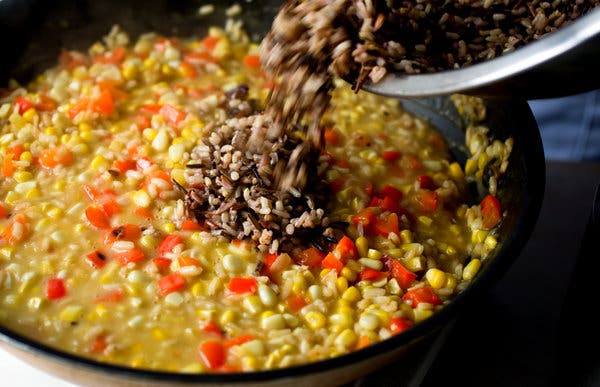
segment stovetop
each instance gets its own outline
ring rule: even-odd
[[[600,356],[584,357],[582,353],[596,353],[600,345],[600,336],[595,319],[589,315],[596,308],[598,296],[595,287],[600,281],[600,254],[595,244],[600,238],[600,225],[592,225],[591,212],[595,191],[600,182],[600,164],[588,164],[552,161],[547,163],[547,179],[545,197],[538,223],[527,245],[505,276],[487,293],[483,294],[441,331],[432,345],[397,364],[391,364],[351,384],[352,387],[381,386],[418,386],[429,387],[461,385],[460,387],[600,385]],[[0,372],[12,387],[30,386],[67,387],[72,385],[35,369],[0,349]],[[584,233],[587,237],[582,245]]]

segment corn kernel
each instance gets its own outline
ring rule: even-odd
[[[431,226],[431,225],[433,221],[430,217],[424,216],[423,215],[418,217],[418,221],[422,224],[427,227]]]
[[[435,289],[439,289],[443,287],[446,282],[446,273],[443,271],[435,268],[431,268],[426,272],[425,277],[431,286],[431,287]]]
[[[226,310],[221,316],[219,321],[221,325],[225,325],[233,322],[236,318],[236,313],[234,310],[228,309],[230,310]]]
[[[123,67],[122,74],[124,78],[128,80],[132,80],[136,78],[138,74],[138,70],[136,66],[132,64],[128,64]]]
[[[366,237],[362,236],[356,239],[355,244],[358,251],[360,257],[366,257],[368,253],[368,240]]]
[[[464,280],[472,280],[475,276],[479,270],[481,266],[481,261],[478,259],[472,259],[466,266],[463,270],[463,271],[462,275]]]
[[[346,291],[348,287],[348,280],[344,277],[338,277],[335,282],[336,289],[337,289],[339,293],[342,293]]]
[[[354,347],[358,339],[357,335],[353,330],[349,329],[345,329],[335,338],[334,342],[337,347],[340,347],[345,349],[349,349]]]
[[[37,115],[37,114],[36,110],[33,108],[31,108],[29,109],[23,113],[22,117],[27,121],[32,123]]]
[[[476,230],[472,232],[472,237],[471,239],[473,243],[483,243],[488,234],[488,232],[484,230]]]
[[[261,301],[264,305],[268,307],[272,307],[276,305],[278,300],[276,295],[274,291],[269,286],[264,284],[260,284],[258,287],[258,294]]]
[[[133,201],[138,207],[147,208],[151,205],[151,200],[150,196],[146,190],[140,189],[132,194],[132,199]]]
[[[102,155],[98,155],[94,157],[94,158],[91,162],[90,167],[95,170],[104,170],[109,168],[110,166],[109,162]]]
[[[257,314],[261,312],[263,308],[263,306],[262,302],[258,296],[253,295],[248,297],[244,298],[243,303],[243,305],[247,311],[253,314]]]
[[[315,311],[311,311],[307,313],[304,317],[308,326],[312,329],[315,330],[319,329],[325,326],[326,322],[326,318],[322,313]]]
[[[332,314],[329,318],[330,323],[338,327],[344,328],[348,328],[352,326],[353,324],[353,319],[351,314],[345,313],[334,313],[336,314]]]
[[[13,251],[13,249],[14,248],[5,246],[5,247],[0,248],[0,258],[9,259],[12,257]]]
[[[367,255],[368,258],[370,259],[379,260],[382,258],[382,254],[380,251],[373,249],[369,249]]]
[[[95,309],[95,313],[99,316],[97,317],[101,317],[105,316],[108,311],[105,305],[103,304],[98,304]]]
[[[476,161],[472,159],[468,159],[466,162],[465,167],[465,173],[468,175],[472,175],[476,172],[477,168],[477,163]]]
[[[444,288],[450,289],[453,290],[456,288],[457,283],[456,278],[452,275],[447,275],[446,282],[444,286]]]
[[[497,240],[494,236],[490,235],[489,235],[485,238],[484,243],[489,249],[493,249],[495,248],[497,244]]]
[[[292,286],[292,291],[297,294],[303,293],[306,288],[306,281],[304,277],[301,273],[298,273],[294,276]]]
[[[360,316],[358,323],[361,328],[372,331],[378,328],[378,327],[380,323],[379,319],[376,315],[369,313],[365,313]]]
[[[159,328],[154,328],[152,331],[153,336],[158,340],[162,340],[166,339],[166,336],[163,330]]]
[[[266,330],[270,330],[283,329],[287,326],[285,320],[281,314],[273,314],[271,315],[262,317],[261,322],[261,327]]]
[[[33,179],[33,176],[31,172],[27,171],[17,171],[13,174],[13,178],[19,183],[28,181]]]
[[[454,162],[449,165],[448,171],[451,177],[455,180],[460,180],[464,178],[464,174],[461,167],[457,162]]]
[[[25,151],[21,153],[19,160],[22,161],[29,161],[29,162],[33,160],[33,156],[32,156],[31,152],[27,151]]]
[[[167,222],[163,223],[162,227],[161,227],[164,232],[168,234],[170,234],[176,231],[176,225],[171,222]]]
[[[25,195],[25,198],[29,199],[32,198],[36,198],[40,196],[41,194],[40,190],[37,188],[33,188],[29,190],[28,190]]]
[[[357,277],[357,273],[350,269],[350,268],[346,266],[344,267],[343,267],[340,274],[348,281],[351,282],[355,281]]]
[[[422,321],[432,316],[434,312],[433,310],[427,309],[420,309],[418,308],[413,310],[415,323],[421,322]]]
[[[75,305],[71,305],[67,307],[59,314],[59,318],[63,321],[68,323],[72,323],[75,322],[81,318],[83,309],[81,306]]]

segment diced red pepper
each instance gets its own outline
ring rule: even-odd
[[[172,234],[165,237],[158,247],[158,255],[163,256],[168,253],[172,252],[174,248],[178,245],[183,244],[183,238],[176,234]]]
[[[419,160],[418,158],[413,155],[409,154],[407,154],[402,156],[401,165],[403,168],[413,170],[418,170],[422,168],[422,164]]]
[[[260,57],[257,55],[246,55],[243,59],[243,64],[247,66],[253,68],[259,68],[260,66]]]
[[[379,194],[384,197],[389,197],[395,201],[398,202],[402,199],[403,195],[402,191],[401,191],[395,187],[389,184],[382,189],[381,190]]]
[[[38,97],[39,101],[34,104],[35,109],[41,111],[52,111],[56,109],[58,105],[58,103],[53,99],[43,94],[39,94]]]
[[[127,172],[128,170],[132,170],[136,169],[136,165],[137,165],[136,161],[132,159],[126,159],[124,160],[116,160],[114,163],[114,168],[123,174]]]
[[[406,289],[410,287],[413,282],[417,277],[417,275],[406,268],[396,259],[390,258],[386,263],[392,275],[396,280],[402,289]]]
[[[98,249],[87,254],[85,257],[89,264],[95,268],[99,269],[105,266],[107,257],[100,251]]]
[[[402,154],[401,153],[397,151],[390,150],[388,151],[384,151],[382,154],[382,158],[387,162],[394,162],[398,160],[402,157]]]
[[[107,292],[96,297],[95,302],[98,303],[108,303],[112,302],[113,303],[120,302],[122,299],[125,293],[124,293],[123,289],[115,289]]]
[[[159,292],[163,297],[175,291],[182,290],[185,286],[185,280],[181,274],[176,272],[163,277],[158,280],[158,284]]]
[[[482,217],[482,222],[483,228],[487,230],[491,229],[496,226],[499,222],[501,217],[501,206],[500,202],[497,198],[493,196],[488,194],[483,199],[480,204],[480,209]]]
[[[399,224],[398,215],[395,213],[389,213],[386,218],[379,217],[374,225],[373,230],[375,234],[380,235],[386,237],[392,232],[399,234]]]
[[[164,104],[160,110],[161,115],[170,123],[173,125],[176,125],[184,119],[187,115],[186,113],[180,110],[169,104]]]
[[[389,329],[390,330],[392,334],[398,334],[404,331],[414,325],[413,321],[410,320],[410,319],[399,317],[395,318],[391,318],[390,320]]]
[[[228,286],[228,290],[234,294],[238,294],[255,293],[258,287],[257,282],[255,278],[247,277],[235,277],[230,280]]]
[[[153,115],[159,113],[163,105],[159,104],[144,104],[139,107],[139,112],[145,114]]]
[[[408,291],[403,295],[402,300],[411,302],[413,308],[415,308],[421,303],[428,303],[434,305],[440,305],[441,301],[437,295],[432,288],[427,286],[416,288]]]
[[[342,270],[344,266],[344,263],[339,260],[333,253],[330,253],[326,255],[326,257],[321,261],[321,265],[325,268],[333,269],[334,270],[339,274]]]
[[[399,206],[398,201],[389,196],[385,196],[379,203],[379,207],[380,207],[382,211],[397,212],[401,210],[400,204]]]
[[[223,338],[224,336],[224,332],[211,320],[209,320],[204,323],[201,328],[203,332]]]
[[[221,39],[220,37],[212,36],[208,36],[203,39],[201,43],[204,48],[210,51],[212,51],[220,40]]]
[[[22,115],[28,110],[32,108],[33,108],[33,103],[28,99],[24,97],[20,96],[16,98],[14,102],[17,107],[18,105],[18,111],[20,115]]]
[[[369,230],[372,225],[374,225],[377,220],[377,213],[373,207],[366,207],[360,211],[355,215],[351,219],[352,223],[356,225],[361,224],[364,231]]]
[[[47,282],[46,289],[46,297],[50,300],[54,300],[62,298],[66,295],[66,288],[63,279],[59,278],[52,278]]]
[[[346,179],[342,178],[338,178],[329,183],[329,186],[332,192],[335,193],[339,192],[343,188],[346,183]]]
[[[110,245],[116,241],[119,240],[135,241],[137,239],[141,236],[141,230],[139,226],[132,224],[125,224],[120,226],[112,228],[105,236],[104,240],[104,244]]]
[[[170,267],[172,260],[167,258],[158,257],[152,259],[153,264],[154,264],[159,271],[162,271]]]
[[[104,334],[98,334],[94,339],[90,347],[90,351],[93,353],[100,353],[104,351],[107,347],[108,343]]]
[[[208,53],[204,52],[191,51],[184,54],[183,59],[184,62],[194,65],[198,65],[206,63],[215,63],[218,61],[215,57]]]
[[[117,64],[123,61],[125,57],[125,49],[122,47],[118,47],[113,50],[103,53],[94,58],[94,63],[113,64]]]
[[[296,294],[291,294],[293,295],[288,296],[285,301],[288,306],[292,311],[296,313],[302,309],[303,307],[307,305],[307,303],[301,296]]]
[[[340,139],[338,132],[333,128],[326,128],[324,131],[324,139],[327,144],[336,145],[340,144],[339,143]]]
[[[358,281],[368,280],[371,281],[376,281],[382,278],[386,277],[387,273],[386,273],[376,270],[369,268],[364,268],[358,275]]]
[[[338,242],[334,249],[335,255],[343,262],[349,259],[358,259],[358,252],[354,243],[349,237],[344,235]]]
[[[431,190],[435,189],[435,185],[434,181],[432,177],[428,175],[419,175],[417,178],[418,181],[421,189],[426,189]]]
[[[199,350],[201,358],[207,367],[211,370],[216,370],[225,364],[225,353],[223,345],[220,341],[209,340],[202,343]]]
[[[232,348],[230,347],[241,345],[247,342],[254,340],[256,338],[251,334],[242,334],[242,335],[226,340],[223,343],[223,347],[226,349]]]
[[[119,204],[113,199],[109,199],[111,200],[107,200],[102,203],[102,208],[108,217],[110,218],[115,215],[121,212],[121,209]]]
[[[180,267],[191,266],[197,267],[201,266],[200,262],[198,260],[188,256],[182,256],[178,257],[178,263]]]
[[[0,204],[0,219],[4,219],[7,218],[8,214],[8,212],[3,205]]]
[[[137,247],[132,248],[134,249],[123,251],[119,251],[114,253],[114,257],[115,261],[119,263],[120,265],[125,266],[131,263],[137,263],[141,261],[146,257],[143,251]]]
[[[86,217],[91,225],[99,229],[106,229],[110,228],[110,221],[109,217],[106,213],[102,207],[95,205],[90,205],[86,210]]]
[[[100,93],[100,95],[91,103],[92,110],[101,114],[108,116],[114,111],[115,107],[112,96],[109,91],[105,90]]]
[[[418,209],[424,212],[431,212],[435,211],[438,207],[438,195],[435,191],[431,191],[426,189],[422,189],[415,192],[414,200],[417,205]]]
[[[182,224],[181,229],[181,230],[186,231],[202,231],[206,230],[203,226],[196,222],[190,219],[185,219]]]
[[[70,150],[63,146],[59,146],[41,150],[39,154],[39,161],[42,166],[46,168],[52,169],[59,165],[67,166],[71,164],[73,160],[73,156]]]
[[[318,267],[325,256],[321,251],[314,247],[309,248],[305,249],[296,255],[295,259],[294,259],[296,263],[312,268]]]

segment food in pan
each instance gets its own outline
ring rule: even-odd
[[[235,150],[234,130],[253,128],[247,118],[262,110],[273,85],[259,65],[258,49],[234,23],[226,30],[212,27],[207,37],[189,40],[146,34],[133,43],[118,27],[84,53],[64,50],[59,64],[40,75],[24,88],[12,83],[0,96],[0,152],[2,157],[0,195],[0,324],[44,344],[99,361],[132,367],[182,372],[232,372],[281,368],[342,355],[389,338],[428,318],[468,286],[491,250],[496,248],[495,228],[502,222],[503,210],[495,194],[495,176],[482,170],[505,171],[512,141],[489,141],[481,124],[473,125],[466,134],[472,155],[464,168],[451,158],[445,139],[426,122],[403,111],[397,101],[355,92],[336,79],[330,109],[323,118],[325,146],[310,182],[320,189],[299,191],[291,187],[283,197],[264,189],[251,193],[251,184],[268,185],[260,171],[243,169],[245,155]],[[484,176],[490,179],[490,193],[479,202],[468,195],[467,184]],[[208,188],[218,183],[221,196],[236,198],[226,203]],[[456,97],[461,110],[473,105]],[[291,143],[305,132],[289,132]],[[483,119],[484,109],[473,112]]]

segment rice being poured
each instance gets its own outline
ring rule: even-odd
[[[209,139],[194,151],[187,173],[186,206],[188,214],[209,226],[214,234],[241,239],[250,238],[257,242],[260,248],[276,251],[288,241],[297,240],[308,232],[331,234],[330,221],[326,214],[327,187],[322,178],[327,166],[326,157],[321,157],[324,132],[320,119],[328,108],[334,77],[349,80],[357,92],[368,78],[373,82],[380,82],[390,70],[407,73],[429,72],[462,67],[509,52],[526,43],[540,38],[598,6],[598,0],[556,1],[551,3],[535,1],[526,6],[508,1],[426,2],[367,0],[291,0],[282,6],[261,46],[261,60],[265,69],[276,83],[264,113],[251,109],[245,100],[246,92],[238,89],[230,97],[229,104],[234,116],[224,122],[214,123],[214,131]]]

